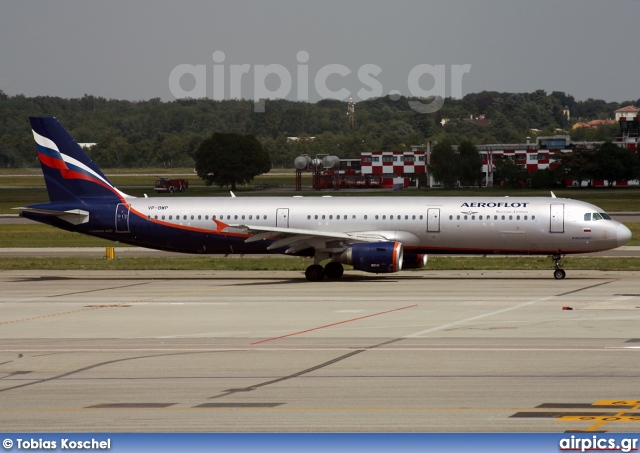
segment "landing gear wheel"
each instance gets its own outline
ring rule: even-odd
[[[554,272],[554,278],[557,279],[564,279],[566,276],[566,272],[562,269],[556,269]]]
[[[172,187],[170,187],[169,190],[170,193],[174,193],[174,188]]]
[[[335,262],[328,262],[324,268],[324,273],[327,278],[332,280],[340,278],[343,275],[344,271],[342,264]]]
[[[566,277],[566,273],[562,268],[562,258],[565,256],[558,254],[556,254],[551,257],[554,261],[554,268],[555,266],[554,277],[556,279],[563,279]]]
[[[324,270],[322,266],[317,264],[308,266],[304,274],[309,281],[316,282],[322,281],[325,276]]]

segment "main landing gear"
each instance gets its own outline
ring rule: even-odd
[[[563,279],[566,277],[566,273],[562,268],[562,260],[564,256],[565,255],[555,254],[551,257],[554,261],[554,268],[555,266],[554,277],[556,279]]]
[[[311,265],[306,269],[305,274],[306,278],[310,281],[317,282],[322,281],[325,277],[329,279],[334,280],[339,278],[343,275],[344,271],[342,264],[336,262],[330,261],[324,268],[319,264],[315,264]]]

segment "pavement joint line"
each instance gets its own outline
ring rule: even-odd
[[[77,313],[105,308],[118,308],[124,306],[124,304],[112,304],[108,305],[102,305],[85,308],[81,309],[58,313],[56,313],[31,317],[8,321],[4,321],[0,322],[0,325],[5,325],[36,320],[41,319],[57,317]]]

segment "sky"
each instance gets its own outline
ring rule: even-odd
[[[391,93],[426,97],[437,93],[456,97],[485,90],[505,92],[563,91],[579,100],[593,98],[619,102],[640,99],[640,61],[638,51],[640,0],[216,0],[128,0],[98,1],[94,0],[22,1],[0,0],[0,89],[8,95],[78,97],[86,94],[135,101],[156,98],[169,101],[182,97],[235,98],[283,98],[314,101],[329,98],[360,100]]]

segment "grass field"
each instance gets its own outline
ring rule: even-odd
[[[511,189],[501,187],[489,188],[427,189],[410,189],[395,192],[388,189],[361,191],[327,190],[320,192],[311,190],[311,174],[303,174],[303,192],[294,192],[295,177],[291,169],[275,169],[272,173],[256,177],[250,185],[238,188],[236,192],[240,196],[290,196],[297,194],[308,196],[330,195],[335,196],[458,196],[549,196],[550,190]],[[168,169],[116,169],[107,171],[107,175],[111,182],[125,192],[133,196],[142,197],[146,194],[151,197],[176,197],[229,196],[229,188],[208,187],[193,173],[193,169]],[[49,201],[40,169],[0,169],[0,214],[15,213],[12,208]],[[569,198],[581,200],[594,204],[608,212],[619,212],[623,211],[640,212],[640,187],[614,188],[564,188],[554,189],[554,193],[560,198]],[[187,177],[190,181],[190,189],[184,193],[168,194],[156,194],[153,187],[157,175]],[[264,191],[265,186],[270,189]]]

